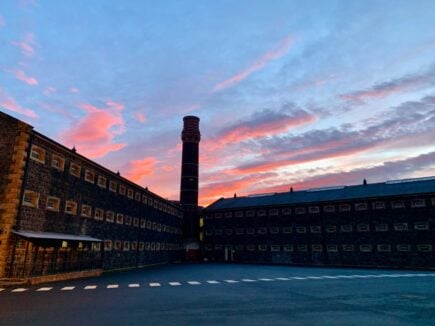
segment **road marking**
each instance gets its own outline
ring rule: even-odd
[[[243,279],[240,281],[245,282],[256,282],[256,280],[250,279]]]
[[[85,286],[84,289],[85,290],[93,290],[97,288],[97,285],[87,285],[89,286]]]
[[[270,282],[271,281],[275,281],[273,279],[265,278],[261,278],[258,280],[263,281]]]
[[[310,276],[305,277],[308,279],[322,279],[322,277]]]
[[[43,287],[36,290],[38,292],[44,292],[49,291],[53,289],[52,287]]]
[[[191,285],[200,285],[201,283],[197,281],[188,281],[187,283]]]
[[[134,283],[133,284],[129,284],[128,287],[132,288],[136,288],[140,287],[140,284]]]
[[[0,288],[0,292],[4,291],[5,289],[4,288]]]
[[[181,286],[181,283],[179,282],[169,282],[169,285],[174,286]]]
[[[275,279],[277,280],[286,281],[291,280],[289,278],[281,277]]]
[[[75,286],[67,286],[65,287],[64,287],[60,290],[63,291],[70,291],[75,289]]]
[[[232,280],[224,280],[224,282],[229,283],[237,283],[240,281]]]
[[[149,286],[152,287],[159,287],[162,285],[159,283],[149,283]]]
[[[290,279],[302,280],[306,280],[306,278],[302,277],[293,277]]]
[[[350,278],[348,279],[354,278],[354,276],[340,275],[338,275],[337,278]]]
[[[110,284],[105,288],[110,289],[114,289],[119,287],[119,285],[117,284]]]
[[[217,284],[221,283],[215,280],[209,280],[205,282],[208,282],[206,283],[213,284]]]
[[[332,279],[337,279],[337,277],[335,276],[323,276],[323,278]]]
[[[18,288],[11,291],[12,292],[24,292],[28,290],[27,288]]]

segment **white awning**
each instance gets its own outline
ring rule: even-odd
[[[57,233],[45,232],[40,232],[26,231],[23,230],[19,231],[13,231],[11,232],[19,236],[30,239],[45,239],[62,240],[75,241],[96,242],[101,242],[104,240],[83,235],[77,235]]]

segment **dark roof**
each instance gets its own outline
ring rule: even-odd
[[[242,197],[221,198],[206,208],[206,210],[228,209],[261,206],[297,204],[320,202],[343,201],[347,200],[376,198],[431,193],[435,193],[435,177],[429,177],[427,178],[409,179],[390,181],[381,183],[331,187],[311,189],[291,192],[266,194],[253,195]]]

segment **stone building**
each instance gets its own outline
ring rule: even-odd
[[[182,223],[183,211],[181,207],[132,182],[77,153],[74,149],[69,149],[37,132],[28,124],[0,112],[0,278],[33,278],[45,275],[56,275],[60,278],[99,274],[103,270],[128,268],[179,260],[182,256]]]
[[[289,192],[220,199],[204,209],[204,255],[208,260],[221,261],[316,265],[418,268],[435,268],[434,260],[435,236],[435,177],[403,180],[372,184],[364,183],[360,185],[323,188]]]

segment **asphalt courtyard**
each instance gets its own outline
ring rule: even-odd
[[[99,278],[94,278],[25,287],[0,289],[0,325],[199,325],[421,325],[435,325],[435,272],[361,269],[304,268],[300,267],[230,264],[211,264],[191,264],[167,265],[115,273],[108,273]]]

